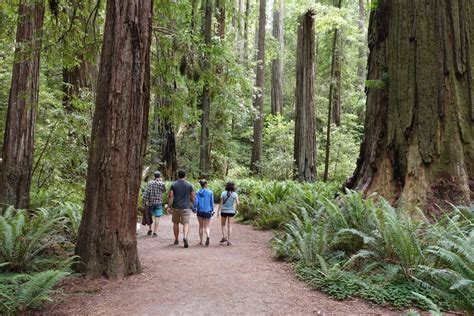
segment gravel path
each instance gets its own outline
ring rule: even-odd
[[[271,232],[256,231],[251,226],[235,224],[233,235],[233,245],[229,247],[218,243],[221,237],[218,220],[213,220],[211,226],[211,244],[208,248],[198,245],[198,227],[196,217],[192,216],[190,235],[190,248],[184,249],[181,240],[179,246],[173,246],[171,217],[166,216],[162,218],[158,239],[145,236],[146,230],[143,226],[137,240],[144,273],[118,281],[73,279],[66,282],[66,292],[70,294],[63,303],[46,311],[49,314],[112,315],[172,315],[191,314],[195,315],[212,314],[268,315],[299,314],[398,314],[390,310],[372,306],[359,300],[353,300],[340,302],[330,298],[323,293],[311,290],[303,283],[297,280],[289,265],[272,259],[268,243],[272,236]]]

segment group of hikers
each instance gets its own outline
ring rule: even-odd
[[[189,248],[188,237],[191,212],[196,213],[199,224],[200,245],[210,246],[210,221],[214,214],[214,193],[209,189],[207,180],[203,179],[198,181],[201,187],[196,193],[192,185],[185,179],[186,175],[185,171],[179,169],[178,174],[178,179],[172,183],[168,192],[168,199],[165,211],[172,216],[174,239],[174,245],[179,245],[179,224],[183,225],[183,240],[184,248]],[[143,200],[144,214],[142,224],[149,226],[148,235],[156,238],[160,219],[164,215],[163,199],[163,195],[166,191],[165,183],[163,182],[159,171],[154,171],[154,179],[149,182],[143,194]],[[238,195],[235,191],[235,184],[232,182],[227,182],[225,189],[220,196],[220,202],[217,211],[217,218],[221,217],[222,238],[219,243],[231,245],[230,239],[232,228],[231,218],[235,216],[237,207],[239,203]],[[204,233],[206,237],[204,244],[203,239]]]

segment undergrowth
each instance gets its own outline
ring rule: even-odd
[[[380,197],[365,199],[358,192],[348,191],[335,200],[335,187],[315,184],[300,184],[292,182],[253,182],[243,184],[239,218],[262,229],[276,229],[276,235],[271,244],[277,258],[294,262],[297,276],[314,288],[322,291],[339,300],[357,296],[375,304],[401,309],[415,307],[434,312],[458,310],[471,315],[474,310],[474,207],[454,207],[435,223],[429,222],[420,210],[409,215],[403,208],[394,208]]]

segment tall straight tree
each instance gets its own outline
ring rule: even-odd
[[[468,203],[473,198],[474,184],[474,68],[474,1],[421,0],[407,1],[385,1],[380,1],[377,9],[371,12],[369,30],[369,45],[368,76],[369,82],[364,139],[356,169],[353,176],[346,184],[348,188],[360,190],[366,193],[377,192],[395,202],[400,199],[411,205],[429,206],[436,204],[444,206],[447,200],[454,204]]]
[[[201,115],[201,127],[200,150],[200,169],[201,177],[207,177],[209,172],[210,149],[209,138],[210,104],[210,91],[209,84],[205,81],[203,89],[201,105],[202,114]],[[212,27],[213,5],[213,0],[205,0],[205,7],[203,31],[204,44],[210,47],[212,38]],[[210,65],[209,57],[205,56],[202,62],[202,71],[209,71]]]
[[[17,208],[28,208],[33,160],[34,142],[36,115],[36,108],[38,103],[41,39],[44,17],[44,1],[28,1],[22,0],[19,4],[15,54],[9,98],[3,147],[3,151],[0,180],[0,203],[13,205]]]
[[[282,114],[283,110],[283,95],[282,91],[283,69],[283,61],[282,56],[284,48],[283,26],[284,0],[278,0],[274,2],[273,17],[273,25],[272,34],[277,41],[279,45],[278,53],[278,57],[272,61],[272,72],[271,95],[271,113],[274,114],[278,113]]]
[[[298,31],[297,44],[296,79],[295,106],[295,136],[294,141],[295,179],[301,181],[307,181],[311,182],[315,180],[316,172],[316,155],[314,97],[314,83],[315,45],[314,12],[310,10],[301,17]]]
[[[365,87],[366,71],[366,49],[367,39],[365,27],[365,21],[366,17],[364,0],[359,0],[359,8],[358,23],[359,33],[364,35],[364,45],[360,45],[359,48],[358,56],[357,75],[361,89],[362,91]]]
[[[257,116],[254,121],[253,146],[250,168],[253,174],[258,174],[260,171],[260,164],[262,153],[263,125],[264,113],[263,114],[264,80],[265,52],[265,37],[266,15],[266,0],[260,0],[259,13],[257,56],[256,81],[256,86],[258,90],[257,94],[255,98],[254,105],[257,111]]]
[[[250,61],[249,60],[249,27],[250,21],[251,5],[250,0],[245,0],[245,13],[244,24],[243,47],[243,60],[246,62]]]
[[[328,103],[328,112],[326,136],[325,165],[323,179],[325,182],[328,180],[330,148],[331,142],[331,123],[333,123],[340,127],[341,113],[341,73],[340,38],[340,32],[338,28],[336,28],[333,35],[332,50],[331,75]],[[341,8],[342,0],[334,0],[336,8]]]
[[[118,278],[137,273],[141,271],[136,244],[136,225],[138,196],[147,136],[150,93],[150,52],[152,13],[152,0],[107,0],[106,19],[97,88],[96,107],[93,122],[85,198],[85,205],[75,253],[80,256],[81,263],[76,265],[76,269],[90,277],[99,277]]]

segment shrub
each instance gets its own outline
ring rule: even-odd
[[[2,265],[1,269],[15,272],[36,271],[62,266],[71,259],[59,256],[63,251],[60,245],[65,240],[59,233],[59,228],[64,221],[63,217],[56,215],[49,217],[41,212],[30,215],[24,210],[16,210],[10,206],[0,218],[0,262]]]
[[[6,274],[0,276],[0,314],[11,315],[21,314],[30,309],[34,309],[38,308],[46,301],[50,301],[51,299],[52,288],[63,278],[69,273],[63,271],[53,270],[49,270],[29,275],[27,274]]]

